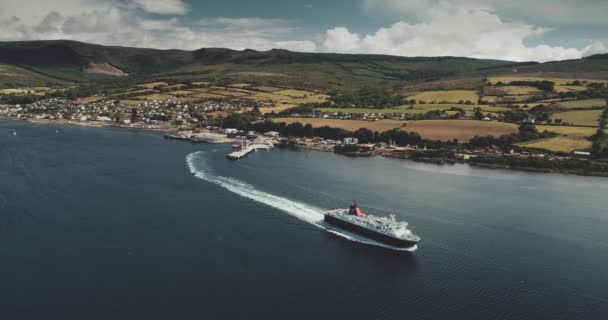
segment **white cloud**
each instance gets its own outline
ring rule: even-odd
[[[308,40],[304,40],[300,41],[281,41],[273,42],[272,47],[278,49],[283,49],[300,52],[312,52],[317,50],[317,45],[315,42]]]
[[[53,11],[37,19],[24,20],[17,17],[0,18],[0,41],[67,39],[100,44],[167,49],[184,49],[191,50],[206,47],[226,47],[240,50],[249,48],[260,50],[279,48],[301,51],[312,51],[317,48],[313,41],[297,41],[286,39],[294,28],[291,21],[279,19],[243,18],[236,19],[228,18],[217,18],[204,20],[197,24],[188,26],[181,23],[178,18],[164,19],[149,19],[138,16],[135,11],[119,7],[111,7],[107,9],[100,9],[67,15]]]
[[[0,0],[0,20],[6,19],[13,16],[18,17],[22,22],[30,24],[37,23],[51,12],[57,12],[67,16],[83,13],[85,11],[106,10],[116,6],[116,0],[55,0],[51,1],[29,0]]]
[[[282,19],[246,18],[234,18],[220,17],[201,20],[196,23],[186,24],[181,17],[162,17],[148,18],[139,6],[133,6],[134,0],[106,0],[102,1],[82,0],[56,0],[51,7],[42,2],[38,8],[31,0],[1,0],[0,9],[16,10],[15,13],[0,10],[0,41],[23,40],[68,39],[101,44],[168,49],[196,49],[204,47],[226,47],[236,49],[247,49],[266,50],[274,48],[311,52],[366,53],[387,54],[405,56],[461,56],[522,61],[544,61],[576,58],[608,51],[608,43],[594,42],[583,48],[572,48],[544,45],[532,46],[526,45],[526,41],[543,35],[551,30],[520,22],[501,19],[494,11],[487,11],[483,6],[484,0],[464,0],[463,8],[455,8],[446,0],[429,0],[435,4],[434,10],[428,10],[418,15],[416,22],[401,21],[367,34],[353,32],[345,26],[332,28],[311,39],[294,39],[296,28],[294,21]],[[428,1],[418,0],[367,0],[369,6],[374,2],[391,3],[395,6],[406,4],[411,8],[424,8]],[[182,1],[170,1],[166,3],[177,3]],[[163,11],[156,7],[157,14]],[[28,10],[23,11],[19,3]],[[137,0],[142,3],[151,1]]]
[[[174,29],[179,26],[179,21],[176,17],[171,19],[165,20],[158,19],[160,20],[139,19],[138,22],[141,28],[148,31],[165,31]]]
[[[359,35],[350,32],[347,28],[343,27],[338,27],[328,30],[327,30],[325,38],[320,45],[319,49],[326,52],[337,52],[348,53],[359,52],[362,48],[362,44],[363,44]]]
[[[178,15],[182,15],[187,14],[190,10],[189,6],[182,0],[132,0],[135,5],[145,11],[150,13],[161,14]]]
[[[374,34],[362,35],[351,32],[345,28],[341,27],[328,30],[319,48],[321,51],[332,52],[357,53],[374,53],[407,56],[462,56],[480,58],[500,59],[516,61],[543,61],[582,58],[586,53],[600,51],[606,48],[600,44],[593,44],[586,48],[582,49],[543,45],[531,47],[526,46],[525,41],[531,37],[545,34],[549,29],[536,27],[523,23],[502,21],[496,14],[480,9],[467,9],[439,8],[433,12],[429,12],[426,20],[418,23],[397,22],[389,27],[379,29]]]
[[[370,12],[380,13],[393,16],[404,17],[423,17],[427,16],[438,8],[467,9],[479,9],[493,12],[510,19],[514,17],[525,18],[529,21],[565,25],[608,25],[608,19],[605,18],[608,11],[608,1],[602,0],[562,0],[558,1],[552,0],[519,1],[507,0],[364,0],[363,7]]]
[[[215,18],[202,19],[198,23],[199,25],[210,28],[214,30],[219,29],[232,33],[244,33],[271,36],[279,34],[287,34],[295,29],[292,25],[293,21],[282,19],[270,19],[250,17],[246,18],[234,18],[219,17]]]
[[[117,9],[111,9],[104,11],[95,11],[67,17],[63,23],[61,28],[64,33],[74,35],[74,34],[107,33],[111,33],[116,31],[118,26],[128,26],[130,23],[128,18]]]

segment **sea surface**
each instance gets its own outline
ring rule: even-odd
[[[0,122],[0,319],[555,319],[608,319],[608,178],[483,169],[463,165],[443,166],[382,158],[353,159],[329,153],[281,150],[261,151],[237,162],[225,159],[230,146],[197,144],[165,140],[160,133],[153,132]],[[416,253],[397,252],[324,231],[317,223],[322,211],[348,206],[355,199],[365,211],[379,215],[394,214],[422,238]]]

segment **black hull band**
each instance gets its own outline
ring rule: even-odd
[[[327,214],[324,214],[324,221],[332,225],[351,232],[361,235],[365,237],[379,242],[385,244],[396,247],[405,248],[409,248],[415,246],[417,242],[401,239],[389,236],[385,234],[374,231],[361,226],[356,225],[342,220]]]

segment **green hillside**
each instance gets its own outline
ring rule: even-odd
[[[169,77],[185,79],[191,78],[217,80],[228,80],[251,79],[255,82],[296,86],[310,86],[322,89],[337,89],[353,86],[391,86],[411,80],[430,79],[453,76],[463,72],[470,72],[512,64],[512,62],[451,57],[412,58],[380,55],[363,55],[302,53],[279,50],[260,51],[248,50],[241,51],[216,48],[207,48],[193,51],[144,49],[95,45],[71,41],[0,42],[0,63],[21,67],[44,76],[73,82],[101,81],[115,77],[99,74],[94,67],[101,65],[105,68],[128,74],[132,78],[153,77]]]
[[[571,60],[539,64],[533,62],[517,63],[505,61],[452,57],[406,57],[378,55],[315,53],[302,53],[276,49],[265,51],[206,48],[193,51],[148,49],[98,45],[64,40],[47,41],[0,42],[0,65],[21,70],[22,76],[1,77],[0,86],[9,87],[40,85],[50,85],[69,82],[80,83],[92,82],[119,85],[157,79],[173,79],[177,81],[191,81],[196,80],[220,82],[238,82],[306,88],[328,91],[335,90],[355,90],[365,86],[392,89],[415,84],[423,90],[433,89],[433,85],[425,89],[425,83],[440,83],[448,88],[459,82],[455,89],[475,89],[480,87],[480,80],[488,76],[520,74],[549,74],[553,77],[564,76],[575,76],[584,72],[587,78],[608,78],[608,58],[604,55],[598,55],[579,60]]]

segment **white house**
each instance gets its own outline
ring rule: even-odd
[[[343,144],[346,145],[353,145],[358,143],[358,138],[348,137],[343,139]]]
[[[279,132],[274,131],[270,131],[263,134],[265,135],[263,136],[270,137],[274,138],[279,136]]]
[[[97,116],[97,120],[100,121],[107,121],[107,122],[111,121],[111,118],[106,116]]]
[[[234,128],[227,128],[223,131],[227,134],[234,134],[238,133],[238,130]]]

